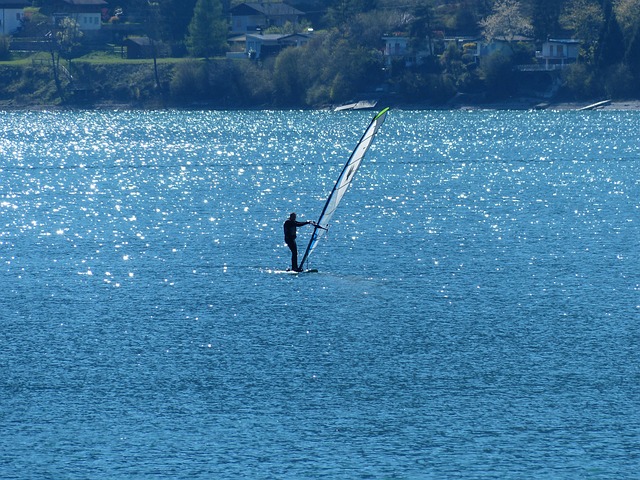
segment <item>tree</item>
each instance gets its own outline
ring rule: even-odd
[[[637,82],[640,82],[640,23],[636,27],[635,32],[629,43],[628,47],[625,53],[625,62],[628,66],[631,72],[634,76]]]
[[[464,67],[462,61],[462,51],[456,44],[452,42],[447,47],[443,53],[440,57],[440,62],[443,68],[443,71],[456,76],[462,73]]]
[[[358,14],[350,24],[350,38],[352,42],[371,48],[382,49],[382,37],[390,32],[402,27],[403,19],[399,12],[393,10],[389,11],[383,11],[378,10],[370,12]]]
[[[426,49],[430,55],[434,55],[433,48],[432,34],[434,29],[434,24],[435,20],[434,9],[432,0],[423,0],[418,2],[414,9],[410,26],[410,35],[412,38],[413,48],[417,51]]]
[[[330,3],[334,4],[328,8],[326,18],[329,23],[335,26],[345,25],[348,24],[355,15],[373,10],[376,8],[376,0],[334,0]]]
[[[26,7],[24,10],[24,15],[22,21],[22,27],[21,32],[24,36],[31,37],[42,37],[45,33],[50,31],[50,22],[48,16],[40,12],[40,8],[30,7]]]
[[[493,13],[479,22],[484,36],[489,42],[497,38],[503,39],[511,43],[518,35],[527,36],[533,34],[533,28],[529,19],[522,13],[520,3],[516,0],[498,0],[493,9]]]
[[[599,0],[572,0],[565,8],[560,17],[560,22],[562,26],[572,32],[574,37],[588,45],[593,44],[598,38],[604,23],[604,18],[601,6]]]
[[[464,0],[456,5],[455,12],[452,25],[449,27],[462,34],[472,34],[478,30],[479,19],[481,18],[478,2],[471,0]]]
[[[607,97],[616,99],[629,98],[633,93],[637,93],[637,88],[634,83],[633,75],[627,65],[620,63],[611,67],[607,72],[604,79],[604,90]]]
[[[189,33],[187,40],[187,44],[189,51],[192,56],[201,56],[208,58],[216,54],[223,53],[226,49],[226,43],[227,23],[223,16],[222,3],[218,0],[198,0],[195,7],[193,17],[188,29]]]
[[[277,95],[277,99],[281,106],[297,106],[304,103],[305,93],[305,80],[302,69],[302,65],[305,60],[303,51],[306,48],[287,48],[279,54],[275,61],[274,72],[274,88]]]
[[[148,0],[145,5],[146,15],[144,15],[144,25],[151,44],[153,56],[154,75],[157,89],[161,88],[157,62],[157,45],[160,40],[159,3]]]
[[[273,78],[274,92],[279,106],[294,107],[332,103],[340,103],[351,100],[358,94],[374,87],[383,80],[381,58],[378,50],[359,46],[342,35],[337,28],[330,31],[315,34],[309,43],[302,47],[284,49],[275,60]]]
[[[60,58],[63,57],[70,61],[79,45],[79,40],[83,35],[76,21],[66,16],[60,23],[59,28],[54,34],[50,32],[46,35],[49,41],[50,52],[55,85],[59,96],[63,100],[63,91],[60,76],[60,71],[66,72],[67,77],[71,79],[69,71],[60,66]]]
[[[483,75],[489,98],[504,98],[511,94],[515,89],[514,78],[513,65],[510,58],[499,52],[495,52],[488,57],[483,63],[481,68]]]
[[[556,36],[560,29],[559,19],[562,9],[563,1],[553,0],[530,0],[532,3],[532,22],[536,38],[543,41],[552,36]]]
[[[11,56],[10,47],[10,36],[0,35],[0,61],[2,61],[9,60]]]
[[[84,34],[80,29],[78,23],[74,20],[66,16],[60,23],[60,27],[56,34],[57,43],[60,54],[64,58],[69,59],[73,57],[80,45],[80,40]]]
[[[207,77],[204,62],[193,60],[187,60],[177,65],[171,81],[170,87],[173,95],[183,100],[202,100],[207,90]]]
[[[163,34],[163,39],[175,43],[182,43],[188,33],[188,27],[193,18],[194,8],[196,4],[196,0],[158,0]]]
[[[596,97],[600,94],[593,70],[585,64],[579,63],[571,65],[562,71],[563,88],[565,92],[575,99],[588,99]]]
[[[625,38],[630,39],[633,37],[635,31],[640,25],[640,0],[616,0],[614,7],[615,13],[623,32]]]
[[[381,81],[382,66],[380,60],[375,51],[368,50],[363,47],[352,47],[345,40],[334,46],[328,67],[331,77],[331,101],[337,103],[349,101],[358,93],[363,91]]]
[[[624,39],[610,0],[604,0],[604,27],[599,38],[595,52],[595,60],[597,68],[602,72],[612,66],[622,62],[624,55]]]
[[[614,8],[627,45],[625,53],[624,60],[634,78],[635,90],[632,94],[637,96],[640,93],[638,85],[640,84],[640,0],[618,0],[615,4]]]

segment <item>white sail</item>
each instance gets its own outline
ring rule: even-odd
[[[388,112],[389,108],[385,108],[376,115],[371,122],[354,150],[349,158],[335,184],[328,198],[320,216],[314,227],[314,229],[299,268],[303,268],[309,256],[313,251],[319,240],[327,230],[334,213],[352,181],[365,155],[372,143],[376,133],[384,121]]]

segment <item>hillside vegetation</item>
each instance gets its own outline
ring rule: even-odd
[[[122,0],[107,22],[136,23],[170,58],[128,61],[111,52],[87,52],[74,24],[66,25],[59,31],[56,55],[43,53],[21,60],[8,51],[9,38],[0,42],[0,88],[0,106],[125,104],[143,107],[204,105],[216,108],[305,108],[339,104],[363,98],[386,98],[397,103],[441,106],[460,96],[471,101],[498,101],[517,96],[567,99],[640,98],[640,0],[410,0],[404,3],[390,0],[291,0],[286,2],[306,13],[302,23],[269,30],[275,32],[313,31],[308,44],[259,59],[225,59],[228,10],[240,2],[213,0]],[[580,40],[579,61],[559,71],[547,72],[523,71],[517,66],[537,63],[536,50],[548,37]],[[383,37],[396,35],[408,38],[411,55],[385,63]],[[477,41],[487,42],[498,39],[509,42],[510,51],[498,53],[479,60],[475,54]],[[24,26],[33,35],[40,35],[33,22]],[[41,15],[37,0],[31,16]],[[456,36],[469,39],[454,43],[447,40]]]

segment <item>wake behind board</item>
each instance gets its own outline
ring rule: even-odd
[[[300,272],[288,269],[286,270],[269,270],[269,273],[280,274],[287,274],[294,275],[312,273],[318,273],[318,269],[307,269]]]

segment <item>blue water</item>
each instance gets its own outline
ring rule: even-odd
[[[289,253],[282,240],[282,223],[292,210],[302,219],[316,219],[335,178],[373,112],[79,112],[0,112],[0,478],[41,479],[131,478],[374,479],[512,478],[615,479],[637,477],[640,467],[640,112],[426,112],[392,111],[311,262],[320,273],[295,276],[275,272],[288,267]],[[299,228],[299,243],[304,246],[310,227]]]

